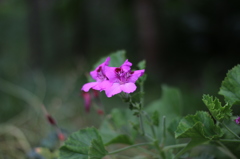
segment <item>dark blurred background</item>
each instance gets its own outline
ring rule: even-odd
[[[161,96],[161,84],[166,84],[180,88],[183,95],[190,102],[198,100],[202,107],[201,97],[203,93],[216,95],[227,71],[240,62],[240,0],[234,0],[117,0],[11,0],[0,0],[0,90],[0,123],[18,118],[25,119],[30,113],[25,111],[29,107],[12,85],[5,85],[6,81],[32,92],[44,102],[49,110],[60,121],[67,122],[75,120],[71,123],[80,124],[78,118],[73,118],[71,114],[84,112],[82,100],[79,96],[79,90],[86,81],[85,74],[91,70],[94,63],[101,57],[118,50],[125,49],[129,60],[135,65],[142,59],[147,59],[147,67],[148,81],[146,85],[146,103]],[[188,109],[185,113],[193,113],[198,108],[195,103],[195,108]],[[86,123],[94,119],[87,118]],[[37,122],[32,120],[33,127]],[[24,115],[19,115],[24,110]]]
[[[153,76],[166,82],[169,80],[177,81],[174,77],[187,78],[188,80],[197,79],[201,76],[204,71],[213,70],[213,74],[217,75],[226,73],[226,71],[238,63],[240,58],[239,50],[240,32],[240,2],[237,0],[197,0],[193,1],[187,0],[183,1],[171,0],[137,0],[133,1],[125,0],[50,0],[27,0],[23,1],[11,0],[0,0],[0,27],[1,39],[0,43],[1,61],[1,76],[13,78],[20,75],[27,70],[39,69],[48,70],[52,70],[75,67],[76,63],[83,59],[90,65],[95,62],[98,58],[111,52],[121,49],[126,49],[128,58],[134,63],[145,58],[148,63],[148,71]]]

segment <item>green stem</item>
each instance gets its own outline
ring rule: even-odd
[[[240,140],[227,139],[221,139],[218,141],[225,142],[240,142]]]
[[[145,130],[144,129],[142,115],[142,111],[140,109],[139,114],[139,121],[141,129],[143,135],[145,135]]]
[[[152,133],[153,136],[156,140],[156,133],[154,127],[154,125],[153,125],[151,120],[147,112],[143,111],[143,115],[145,116],[149,123]]]
[[[170,149],[181,148],[187,146],[187,143],[183,143],[185,144],[181,144],[173,145],[165,146],[162,150],[162,151],[166,151]]]
[[[155,142],[154,140],[154,145],[158,151],[160,156],[161,156],[162,159],[165,159],[166,158],[165,154],[161,149],[159,145],[159,143],[157,139]]]
[[[162,159],[166,158],[164,152],[162,152],[161,148],[159,146],[159,141],[158,141],[154,127],[154,125],[153,125],[151,120],[148,114],[146,113],[148,112],[142,111],[144,116],[145,116],[148,121],[154,138],[154,140],[152,139],[154,142],[153,141],[154,145],[158,151],[160,156],[162,157],[160,158],[164,158]]]
[[[230,157],[232,159],[237,159],[237,157],[233,154],[232,153],[226,146],[219,141],[216,142],[222,147],[224,151],[221,151]]]
[[[0,125],[0,135],[2,134],[6,134],[14,136],[17,140],[19,144],[20,147],[21,145],[21,149],[26,153],[28,153],[31,148],[31,147],[28,141],[27,140],[27,139],[23,132],[17,127],[13,125],[6,125],[2,124],[4,125]]]
[[[146,145],[151,145],[152,143],[153,142],[149,142],[147,143],[142,143],[133,145],[119,149],[108,153],[108,155],[110,155],[118,153],[122,151],[123,151],[136,147]]]
[[[148,150],[146,149],[141,147],[137,147],[138,150],[139,148],[139,151],[146,153],[153,156],[157,156],[158,155],[150,150]]]
[[[148,138],[152,141],[153,141],[156,139],[154,138],[153,137],[146,133],[143,135]]]
[[[164,145],[166,136],[166,119],[165,121],[166,117],[164,115],[162,118],[162,138],[161,145]]]
[[[231,130],[231,129],[226,126],[228,125],[226,125],[222,122],[221,124],[233,135],[238,139],[240,139],[240,137]]]
[[[144,82],[141,82],[140,85],[140,92],[143,93],[144,93]],[[142,109],[143,108],[144,102],[144,98],[142,96],[140,101],[141,105]]]

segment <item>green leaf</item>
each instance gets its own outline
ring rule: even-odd
[[[179,152],[178,153],[174,158],[178,159],[176,158],[178,158],[186,152],[196,146],[202,144],[207,141],[209,141],[207,139],[203,139],[195,138],[196,139],[191,139],[191,140],[187,145],[186,147],[185,147]]]
[[[229,71],[228,71],[227,75],[221,85],[220,89],[219,94],[224,96],[226,103],[229,103],[229,105],[240,104],[240,65],[237,65],[232,69]]]
[[[152,115],[151,117],[153,125],[155,126],[159,126],[159,112],[155,110]]]
[[[92,128],[85,128],[87,129],[83,129],[70,135],[66,141],[65,141],[63,146],[60,149],[60,155],[59,159],[100,159],[109,153],[105,150],[102,139],[97,130],[98,129]]]
[[[134,143],[133,142],[131,138],[128,135],[124,134],[120,133],[122,132],[117,132],[114,128],[114,127],[106,118],[102,123],[100,128],[99,131],[99,132],[101,135],[105,146],[107,146],[111,144],[121,143],[122,144],[126,144],[130,145]]]
[[[147,61],[144,60],[140,61],[137,65],[139,69],[145,69],[146,67],[146,62]]]
[[[202,99],[205,104],[214,118],[218,121],[222,121],[224,119],[229,119],[232,115],[231,105],[226,104],[225,106],[222,106],[221,103],[218,98],[213,99],[213,97],[208,95],[203,95],[203,99]]]
[[[179,124],[175,133],[175,138],[199,138],[211,140],[217,138],[221,137],[223,134],[219,126],[215,125],[213,120],[209,114],[206,112],[200,111],[193,115],[189,115],[182,119]]]
[[[126,120],[122,120],[125,119],[127,119],[128,115],[125,110],[122,110],[115,108],[113,110],[112,108],[111,114],[114,125],[118,128],[119,128],[125,125],[126,124]]]
[[[179,124],[181,118],[179,117],[175,117],[177,118],[174,118],[173,122],[172,120],[167,129],[169,133],[173,136],[175,135],[175,132]]]
[[[111,139],[109,142],[105,143],[105,147],[106,146],[113,144],[125,144],[130,145],[134,144],[132,140],[129,136],[125,134],[120,134],[122,135],[117,135],[116,137]]]
[[[100,159],[106,155],[107,154],[109,153],[105,150],[105,149],[102,142],[100,142],[96,139],[93,139],[93,141],[91,143],[89,151],[89,159]]]
[[[133,129],[137,131],[139,131],[140,127],[139,129],[139,124],[135,123],[131,121],[130,122],[130,123]]]
[[[162,95],[160,99],[156,100],[147,107],[146,106],[146,111],[150,113],[153,111],[151,110],[157,110],[162,113],[160,114],[160,119],[163,115],[166,116],[166,126],[168,127],[172,120],[181,115],[182,101],[182,97],[180,92],[177,88],[166,86],[168,85],[163,85],[162,88]]]

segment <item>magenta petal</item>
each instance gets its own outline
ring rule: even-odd
[[[115,82],[117,80],[116,73],[115,71],[117,67],[110,67],[106,66],[105,69],[105,74],[108,79],[112,82]]]
[[[112,86],[112,83],[107,80],[101,82],[97,85],[99,86],[101,90],[105,90]]]
[[[110,61],[110,57],[107,57],[104,63],[107,67],[108,66]]]
[[[121,67],[125,73],[126,72],[129,71],[131,69],[132,63],[128,61],[128,58],[121,66]]]
[[[109,65],[110,57],[107,57],[105,61],[96,68],[95,70],[90,72],[91,77],[96,80],[98,80],[98,72],[102,72],[100,73],[104,74],[104,70],[105,66],[108,66]]]
[[[92,82],[84,84],[82,88],[80,89],[86,92],[88,92],[90,88],[91,88],[97,85],[99,83],[97,82]]]
[[[93,79],[96,80],[98,79],[98,74],[96,70],[92,71],[91,70],[90,74]]]
[[[134,83],[126,83],[122,85],[121,86],[121,90],[126,93],[131,93],[135,91],[137,87],[136,86]]]
[[[145,70],[143,69],[144,70],[139,70],[133,71],[133,73],[129,79],[128,82],[132,82],[135,83],[138,79],[138,78],[144,74]]]
[[[107,97],[111,97],[116,94],[120,93],[122,91],[119,83],[113,83],[112,86],[105,90],[105,92],[107,96]]]
[[[101,87],[99,86],[100,82],[96,82],[98,83],[96,85],[92,87],[92,89],[102,91]]]

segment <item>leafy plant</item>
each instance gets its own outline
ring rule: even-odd
[[[157,100],[147,107],[144,107],[144,83],[146,79],[146,74],[143,75],[146,64],[143,60],[137,66],[143,70],[139,75],[137,71],[129,72],[131,64],[126,60],[124,51],[119,51],[108,56],[111,58],[111,66],[108,66],[109,61],[104,58],[100,60],[94,65],[95,71],[91,71],[91,76],[98,82],[92,82],[89,79],[90,84],[85,84],[82,89],[87,92],[90,88],[106,92],[106,96],[110,97],[118,93],[125,103],[128,103],[130,110],[125,109],[124,111],[114,108],[110,114],[110,118],[105,118],[99,130],[92,128],[83,129],[71,135],[60,150],[60,159],[73,158],[85,159],[86,158],[94,158],[99,159],[107,155],[112,155],[131,148],[148,145],[145,151],[150,152],[152,157],[161,158],[178,158],[196,146],[204,144],[212,144],[222,148],[224,155],[233,158],[237,158],[222,142],[240,143],[240,139],[238,135],[227,126],[225,122],[231,120],[232,116],[232,105],[240,103],[240,64],[228,72],[227,76],[222,83],[219,94],[224,95],[226,104],[223,106],[217,97],[213,97],[209,95],[203,95],[203,101],[210,112],[203,111],[199,111],[194,115],[188,115],[179,121],[175,120],[181,117],[181,112],[182,106],[180,93],[175,89],[163,85],[163,94],[161,99]],[[175,129],[175,139],[186,138],[192,139],[187,143],[168,145],[169,136]],[[131,145],[114,151],[109,152],[104,148],[113,144],[124,144]],[[139,92],[131,93],[135,91],[134,84],[138,78]],[[224,136],[224,129],[233,135],[230,139]],[[143,140],[148,142],[138,143],[138,136],[144,137]],[[182,148],[178,153],[172,150]],[[123,63],[120,67],[115,67],[120,64]],[[166,125],[168,128],[169,132],[167,132]],[[237,125],[238,119],[235,119]],[[166,124],[166,116],[168,120]]]

